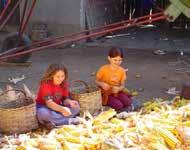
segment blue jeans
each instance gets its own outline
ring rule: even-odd
[[[72,114],[71,115],[67,117],[62,115],[62,114],[51,109],[44,105],[45,106],[42,105],[38,106],[37,107],[37,116],[38,120],[41,124],[52,123],[52,124],[57,126],[67,124],[69,124],[69,119],[76,117],[76,115],[78,115],[79,114],[80,108],[71,108],[69,107]]]

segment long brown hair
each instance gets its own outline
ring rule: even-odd
[[[46,71],[44,75],[41,80],[41,83],[47,82],[53,80],[53,76],[59,71],[63,71],[65,74],[65,79],[61,85],[63,86],[68,77],[68,72],[65,66],[61,64],[51,64]]]

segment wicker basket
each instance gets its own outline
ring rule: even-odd
[[[13,91],[18,91],[23,93],[23,96],[16,100],[8,100],[4,95],[9,91],[7,91],[0,95],[0,129],[1,129],[3,133],[13,134],[14,133],[22,133],[30,131],[33,129],[34,129],[38,128],[38,124],[36,116],[36,109],[35,102],[30,98],[26,96],[25,92],[24,92],[20,90],[15,90]]]
[[[78,83],[85,86],[85,90],[81,90],[79,89],[78,91],[71,89],[71,98],[76,99],[74,100],[78,100],[79,103],[81,108],[81,113],[85,112],[87,111],[93,115],[94,114],[99,113],[102,108],[102,101],[101,90],[99,88],[90,86],[85,82],[81,80],[75,80],[77,81],[73,81],[71,85],[73,85],[77,83]]]

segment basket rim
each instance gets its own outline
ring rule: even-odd
[[[25,109],[26,107],[30,107],[34,105],[36,106],[36,103],[34,102],[26,106],[22,106],[17,108],[1,108],[0,106],[0,111],[16,111],[21,109]]]
[[[70,94],[76,94],[80,95],[85,94],[90,94],[98,92],[101,92],[101,89],[97,87],[95,90],[96,91],[84,92],[81,93],[79,92],[70,91]]]

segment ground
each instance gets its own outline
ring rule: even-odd
[[[169,88],[175,87],[179,90],[184,82],[189,81],[190,53],[190,31],[188,30],[183,31],[177,30],[161,29],[157,27],[153,28],[135,28],[117,33],[118,37],[109,37],[100,39],[89,43],[73,45],[72,48],[50,49],[34,53],[29,61],[33,64],[28,67],[14,67],[0,66],[0,85],[2,89],[8,82],[8,78],[20,76],[24,74],[26,78],[15,86],[21,86],[24,82],[31,90],[36,93],[38,89],[39,81],[49,64],[54,63],[64,63],[67,67],[69,71],[69,81],[80,79],[88,82],[93,83],[96,71],[99,67],[107,62],[107,52],[111,46],[118,46],[123,48],[125,56],[123,67],[128,69],[128,79],[125,86],[130,89],[136,90],[140,93],[136,98],[142,101],[157,97],[161,97],[167,99],[171,99],[174,95],[165,94]],[[166,53],[162,55],[155,54],[155,50],[162,50]],[[75,85],[70,84],[71,88]]]

